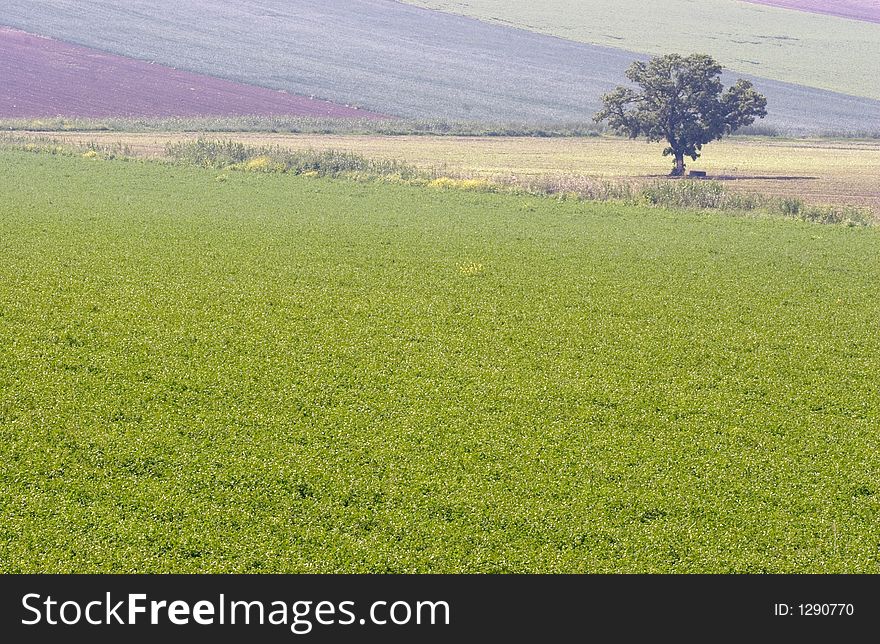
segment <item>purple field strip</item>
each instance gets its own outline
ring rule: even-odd
[[[379,114],[333,103],[179,70],[149,62],[122,57],[0,26],[0,118],[34,118],[59,116],[100,118],[107,117],[282,116],[296,116],[350,118],[383,118]]]
[[[880,23],[880,2],[873,0],[743,0],[753,4],[758,4],[834,16],[869,22]]]

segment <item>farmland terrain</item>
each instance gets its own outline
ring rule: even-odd
[[[751,3],[825,14],[845,18],[880,23],[880,4],[871,0],[744,0]]]
[[[178,70],[163,66],[110,54],[11,29],[0,27],[0,118],[17,118],[74,115],[79,117],[136,116],[144,117],[222,115],[284,115],[367,118],[378,115],[327,102]]]
[[[449,174],[506,182],[516,179],[520,183],[566,177],[585,177],[644,182],[669,172],[669,160],[661,155],[662,145],[611,137],[496,137],[320,135],[252,133],[226,133],[219,135],[199,133],[39,132],[28,135],[35,143],[42,141],[124,148],[128,154],[148,158],[164,158],[168,143],[206,138],[221,138],[258,146],[277,146],[301,151],[306,149],[352,151],[369,158],[401,160],[423,169],[441,169]],[[867,206],[880,215],[880,140],[783,139],[759,137],[733,137],[707,146],[702,157],[688,167],[707,171],[712,177],[721,178],[730,189],[804,199],[807,203]],[[25,132],[14,136],[27,137]]]
[[[186,166],[1,150],[0,160],[0,454],[0,568],[12,572],[880,572],[880,392],[879,230],[550,199],[271,174],[219,172]]]
[[[109,0],[56,2],[7,0],[0,7],[0,24],[138,59],[305,96],[311,96],[395,116],[452,120],[541,122],[556,121],[589,121],[598,109],[601,95],[623,81],[626,66],[654,51],[650,47],[637,54],[625,48],[645,38],[635,20],[619,27],[634,30],[629,44],[613,39],[594,45],[385,0],[331,0],[324,2],[265,0],[243,3],[187,2],[134,0],[120,4]],[[807,68],[819,49],[822,66],[815,71],[827,81],[810,88],[808,74],[776,74],[781,80],[764,79],[766,65],[732,65],[736,72],[724,75],[728,84],[740,76],[752,79],[769,100],[769,116],[759,124],[793,133],[876,132],[880,118],[880,94],[870,62],[878,41],[874,33],[848,32],[823,24],[809,26],[816,37],[796,44]],[[771,37],[757,48],[764,52],[789,51],[795,44]],[[678,48],[681,30],[667,34],[663,52]],[[566,24],[578,25],[582,12],[566,11]],[[787,23],[772,24],[775,33],[789,28]],[[689,51],[703,43],[695,40],[681,50]],[[812,20],[838,20],[799,13]],[[697,28],[691,17],[681,29]],[[781,11],[747,5],[751,11]],[[544,5],[531,4],[535,11],[545,11]],[[505,4],[518,12],[521,3]],[[828,65],[834,65],[834,74],[826,74]],[[554,34],[577,39],[577,34]]]
[[[660,3],[640,0],[548,0],[538,3],[527,0],[407,0],[410,4],[453,12],[487,21],[556,36],[574,41],[627,49],[653,55],[669,53],[706,53],[737,72],[876,99],[880,98],[880,85],[877,78],[877,62],[880,58],[880,25],[834,17],[730,0],[665,0]]]
[[[577,1],[201,0],[3,0],[0,11],[0,476],[0,573],[880,573],[880,83],[880,14],[867,3],[757,0]],[[621,82],[631,61],[670,51],[711,53],[727,66],[725,82],[747,76],[768,99],[770,115],[747,132],[712,143],[687,167],[708,177],[671,179],[663,144],[621,139],[591,121],[602,94]]]

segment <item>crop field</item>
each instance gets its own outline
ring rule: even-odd
[[[192,133],[42,132],[30,135],[37,141],[48,139],[67,143],[124,146],[131,154],[152,158],[163,158],[167,143],[204,137],[231,139],[254,145],[277,145],[290,149],[330,149],[352,151],[370,158],[401,160],[423,169],[440,168],[450,173],[502,181],[514,178],[526,183],[531,179],[586,176],[616,180],[644,181],[669,172],[671,162],[661,155],[662,145],[611,137],[464,137],[440,136],[291,135],[258,133],[227,133],[216,135]],[[814,204],[845,204],[869,207],[880,214],[880,140],[849,140],[750,138],[736,137],[707,145],[699,161],[688,163],[691,168],[705,170],[713,177],[720,177],[731,189],[798,198]]]
[[[0,118],[16,118],[67,115],[80,117],[135,116],[142,117],[224,115],[300,115],[320,117],[371,118],[377,115],[326,102],[182,71],[144,61],[129,59],[19,31],[0,27],[0,74],[4,80],[0,88]]]
[[[635,47],[656,42],[644,29],[665,35],[664,53],[678,47],[683,53],[705,43],[695,39],[694,25],[704,25],[689,15],[678,30],[664,22],[666,29],[641,28],[636,20],[611,26],[624,32],[593,45],[555,37],[579,39],[577,33],[540,34],[517,22],[515,14],[527,3],[505,3],[517,28],[386,0],[326,0],[322,2],[255,0],[245,3],[165,0],[91,1],[4,0],[0,5],[0,24],[121,55],[216,77],[317,98],[393,116],[464,121],[537,123],[589,121],[600,106],[600,96],[624,81],[625,68],[656,49]],[[783,81],[765,78],[765,65],[735,64],[723,56],[719,58],[737,72],[724,75],[728,85],[739,76],[750,78],[769,100],[769,115],[759,125],[795,134],[875,132],[880,128],[880,95],[875,72],[880,26],[867,24],[843,33],[835,25],[843,20],[734,3],[754,15],[769,12],[795,15],[810,22],[810,40],[778,40],[789,28],[788,22],[771,21],[759,45],[724,45],[719,51],[729,54],[728,47],[739,47],[750,59],[794,50],[805,69],[818,57],[817,75],[826,74],[816,87],[840,90],[836,92],[791,83],[809,83],[797,73],[776,75]],[[578,8],[561,14],[571,26],[601,3],[578,3]],[[603,20],[615,20],[625,13],[617,9],[604,13]],[[743,28],[730,24],[731,33],[738,35]],[[550,5],[531,3],[536,12]],[[721,45],[714,44],[705,51],[714,53]],[[723,17],[735,22],[738,12]],[[96,100],[105,95],[95,89]]]
[[[880,4],[863,0],[748,0],[744,0],[751,3],[825,14],[845,18],[880,23]]]
[[[8,572],[880,572],[880,387],[879,230],[572,201],[272,174],[224,173],[185,166],[1,150],[0,160],[0,507],[0,570]]]
[[[581,42],[620,48],[654,55],[672,52],[710,54],[727,67],[743,73],[880,100],[876,61],[880,59],[880,24],[847,20],[835,17],[731,0],[665,0],[660,3],[640,0],[547,0],[537,3],[526,0],[405,0],[410,4],[446,11]]]

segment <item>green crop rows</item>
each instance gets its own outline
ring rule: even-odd
[[[0,547],[2,572],[309,571],[879,572],[880,503],[878,230],[522,197],[265,174],[229,173],[135,162],[106,161],[0,151]]]

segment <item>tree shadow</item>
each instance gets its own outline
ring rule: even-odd
[[[706,178],[716,180],[724,181],[747,180],[782,181],[809,180],[818,180],[820,177],[810,176],[789,176],[767,175],[707,175]]]
[[[674,176],[667,174],[654,174],[652,175],[645,175],[649,178],[657,178],[697,180],[708,180],[725,181],[748,180],[781,181],[819,180],[821,177],[811,176],[790,176],[768,175],[718,175],[708,174],[704,176]]]

